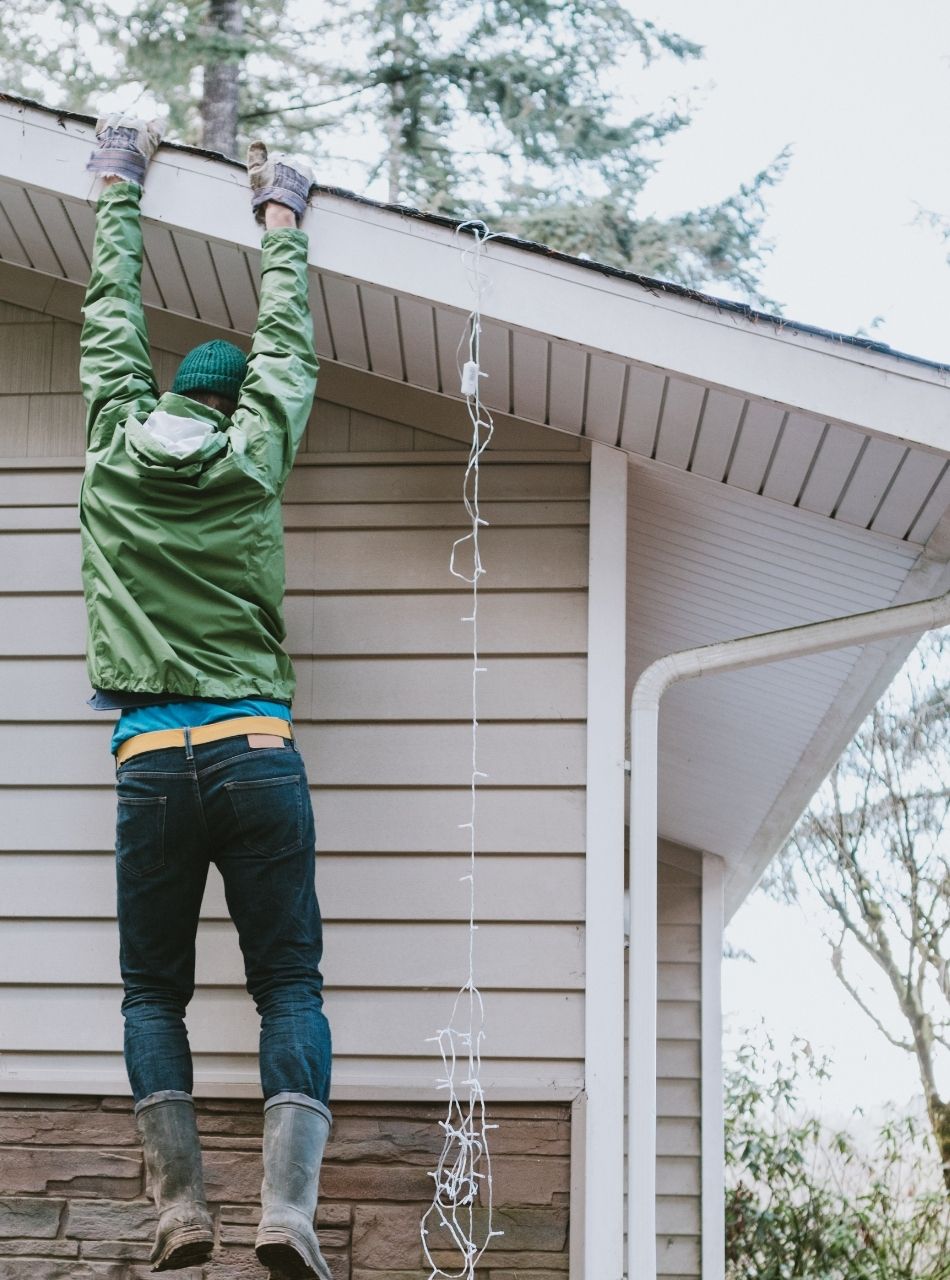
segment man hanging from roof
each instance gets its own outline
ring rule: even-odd
[[[312,406],[317,370],[307,292],[307,236],[299,228],[313,180],[305,165],[269,157],[262,142],[248,149],[252,208],[263,227],[259,317],[249,357],[223,340],[204,343],[183,358],[170,391],[160,396],[153,376],[140,290],[143,251],[139,207],[146,167],[161,139],[157,125],[114,115],[99,121],[89,168],[104,178],[81,340],[81,376],[87,407],[87,456],[80,506],[92,706],[121,712],[111,741],[117,764],[116,860],[125,1059],[159,1224],[151,1260],[156,1271],[199,1265],[211,1255],[213,1234],[204,1194],[185,1011],[194,991],[195,935],[210,861],[218,866],[244,958],[247,986],[260,1016],[260,1070],[264,1104],[262,1218],[256,1244],[258,1258],[277,1275],[330,1277],[313,1229],[319,1169],[329,1130],[330,1033],[322,1008],[321,921],[314,885],[314,825],[305,769],[291,730],[292,665],[283,647],[284,551],[280,499]],[[203,1012],[203,1045],[212,1050],[228,1038],[227,1018],[210,1001]]]

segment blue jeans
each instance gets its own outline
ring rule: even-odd
[[[194,991],[196,929],[210,861],[219,868],[244,960],[246,984],[260,1015],[260,1075],[265,1099],[282,1092],[297,1092],[327,1103],[330,1083],[331,1043],[329,1026],[322,1009],[322,925],[314,884],[316,837],[304,763],[295,745],[252,748],[244,735],[212,743],[151,751],[135,756],[118,768],[116,857],[125,1060],[135,1101],[162,1090],[193,1091],[192,1060],[183,1016]]]

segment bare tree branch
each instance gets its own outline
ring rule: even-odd
[[[913,1052],[914,1046],[910,1041],[902,1040],[894,1036],[887,1028],[878,1016],[865,1001],[857,989],[848,979],[844,971],[842,949],[839,944],[831,946],[832,962],[834,972],[845,989],[855,1002],[874,1024],[884,1037],[894,1046],[907,1052]]]
[[[950,810],[950,716],[950,666],[945,644],[929,648],[931,666],[912,664],[863,725],[789,842],[784,863],[788,885],[805,876],[837,925],[827,931],[833,970],[847,993],[889,1044],[913,1055],[950,1195],[950,1104],[943,1102],[936,1083],[938,1058],[950,1051],[950,862],[942,844]],[[850,942],[872,961],[887,983],[883,991],[864,990],[848,963]],[[894,1029],[900,1022],[907,1034]]]

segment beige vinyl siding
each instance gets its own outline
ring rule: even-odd
[[[656,1188],[657,1280],[693,1280],[701,1275],[702,1164],[701,1157],[701,924],[702,854],[661,839],[658,864],[657,1148]],[[624,1028],[629,1062],[629,1027]],[[629,991],[625,977],[625,1010]]]
[[[465,589],[447,571],[451,544],[464,530],[460,497],[465,451],[453,440],[321,401],[286,494],[288,643],[300,679],[295,714],[310,776],[318,830],[318,888],[326,924],[327,1009],[335,1035],[335,1095],[428,1096],[438,1072],[429,1037],[445,1024],[467,969],[466,821],[470,762],[470,637]],[[76,504],[81,473],[82,411],[76,379],[76,326],[0,306],[0,909],[0,1089],[115,1090],[123,1085],[112,851],[114,812],[108,718],[88,711]],[[497,440],[482,472],[484,564],[479,618],[486,673],[481,679],[482,767],[488,774],[480,804],[476,971],[487,1013],[483,1079],[498,1095],[571,1096],[583,1083],[584,885],[588,466],[581,448],[544,449],[551,433],[534,428]],[[217,872],[211,871],[199,939],[197,992],[188,1018],[198,1077],[206,1092],[256,1092],[257,1025]],[[154,352],[160,386],[168,386],[179,357]]]
[[[665,841],[661,843],[658,871],[657,1178],[657,1266],[659,1280],[682,1280],[700,1275],[701,1200],[700,1023],[702,855]]]

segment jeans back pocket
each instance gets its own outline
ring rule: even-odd
[[[303,810],[299,775],[287,775],[277,777],[227,782],[225,786],[235,815],[240,841],[250,852],[267,857],[276,857],[301,847],[304,835]]]
[[[130,797],[119,794],[117,798],[116,857],[120,867],[136,876],[146,876],[162,868],[165,862],[165,826],[167,798],[163,796],[147,797]]]

